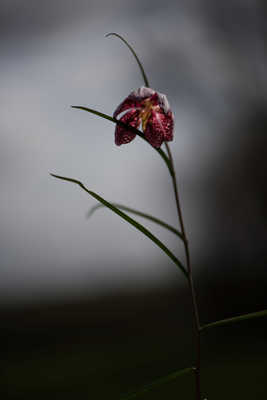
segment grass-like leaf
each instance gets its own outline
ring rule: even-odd
[[[82,106],[70,106],[73,108],[83,110],[96,115],[100,117],[108,120],[125,128],[126,128],[134,133],[140,137],[156,150],[163,159],[167,166],[172,177],[174,173],[169,159],[165,153],[161,148],[156,148],[152,146],[151,145],[145,137],[143,133],[139,130],[129,125],[128,125],[117,119],[101,112],[97,111],[93,109]]]
[[[130,44],[120,35],[116,33],[108,33],[108,34],[104,36],[108,37],[111,36],[115,36],[117,37],[124,42],[131,52],[135,58],[137,62],[144,80],[145,86],[148,87],[149,87],[149,85],[147,77],[144,70],[143,66],[136,53]]]
[[[171,381],[174,380],[180,376],[194,371],[195,370],[191,367],[192,368],[186,368],[182,370],[179,370],[158,379],[144,386],[139,390],[135,392],[129,394],[121,398],[121,400],[129,400],[137,397],[151,390],[155,387],[160,385]]]
[[[96,115],[100,117],[108,120],[113,122],[117,124],[121,124],[123,126],[127,126],[128,129],[128,126],[126,124],[122,123],[118,120],[117,119],[110,116],[101,112],[97,111],[93,109],[82,106],[71,106],[72,108],[79,109],[83,110]],[[140,133],[140,137],[141,136],[141,132],[135,132],[137,134],[139,134]]]
[[[185,268],[182,264],[172,252],[155,236],[147,229],[142,225],[114,206],[110,203],[94,192],[86,188],[83,183],[75,179],[70,178],[57,175],[53,174],[49,174],[52,176],[59,179],[77,184],[85,191],[101,203],[110,209],[115,213],[132,225],[146,236],[151,240],[168,255],[168,256],[184,274],[188,279],[188,274]]]
[[[163,227],[177,235],[183,242],[184,240],[182,233],[180,232],[172,226],[157,218],[151,215],[123,205],[121,204],[116,203],[112,203],[113,206],[120,209],[131,213],[140,216],[149,220]],[[97,210],[101,208],[106,207],[102,204],[97,204],[90,209],[87,215],[88,218]]]
[[[267,316],[267,310],[263,310],[263,311],[256,312],[242,315],[234,317],[221,320],[206,324],[201,327],[201,330],[205,330],[206,329],[215,327],[220,326],[226,325],[228,324],[237,322],[250,319],[258,318],[262,317]]]

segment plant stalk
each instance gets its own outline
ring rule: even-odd
[[[186,259],[186,265],[188,273],[188,279],[189,287],[191,295],[193,311],[194,325],[195,329],[196,349],[196,359],[195,372],[196,394],[196,400],[201,400],[200,375],[200,335],[201,329],[198,309],[195,290],[194,286],[190,256],[189,246],[184,225],[182,211],[179,198],[176,176],[173,160],[171,152],[169,145],[165,142],[166,149],[167,151],[171,166],[172,172],[171,176],[172,180],[179,223],[183,237]]]

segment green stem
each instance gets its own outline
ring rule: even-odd
[[[192,272],[188,242],[185,230],[180,202],[178,192],[176,177],[172,156],[170,149],[166,141],[165,143],[168,156],[167,158],[166,155],[161,149],[157,149],[164,160],[167,166],[171,176],[172,180],[179,222],[183,239],[186,257],[187,272],[188,274],[187,276],[192,300],[194,320],[195,330],[196,344],[197,352],[195,372],[196,384],[196,400],[201,400],[200,381],[200,325],[198,309],[192,274]],[[105,36],[114,35],[121,39],[127,46],[130,50],[134,56],[138,64],[144,79],[145,85],[149,87],[148,79],[147,78],[142,65],[134,50],[127,42],[124,38],[116,33],[111,33]]]
[[[178,217],[179,222],[184,240],[184,244],[186,259],[186,263],[188,275],[188,279],[189,287],[191,295],[193,309],[194,323],[195,327],[196,349],[197,353],[196,358],[195,374],[196,390],[196,400],[201,400],[200,377],[200,324],[199,315],[196,297],[193,280],[192,271],[188,241],[186,234],[180,202],[179,197],[176,176],[173,160],[170,148],[166,141],[165,143],[166,149],[168,154],[171,166],[172,174],[171,174],[173,186]]]

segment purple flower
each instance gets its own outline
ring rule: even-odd
[[[120,114],[122,114],[120,121],[137,129],[142,122],[142,128],[144,135],[150,144],[154,147],[159,148],[164,141],[169,141],[173,140],[173,129],[174,125],[173,114],[171,110],[167,99],[165,95],[157,92],[151,88],[141,87],[135,91],[131,92],[129,96],[118,106],[113,115],[114,119]],[[135,138],[136,134],[124,127],[117,124],[115,132],[115,142],[117,146],[131,142]]]

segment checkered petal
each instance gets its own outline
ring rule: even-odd
[[[121,121],[136,128],[142,123],[144,134],[147,139],[152,146],[159,148],[164,141],[171,141],[173,138],[173,132],[174,122],[173,115],[166,96],[150,88],[142,87],[132,92],[119,106],[118,106],[113,115],[115,119],[122,114]],[[131,142],[136,135],[132,132],[123,127],[117,125],[115,132],[115,143],[118,145]]]
[[[136,134],[126,128],[121,126],[117,124],[115,131],[115,144],[119,146],[122,144],[126,144],[130,142],[135,138]],[[131,126],[137,129],[140,123],[140,111],[138,110],[133,109],[124,114],[120,120],[122,122]]]
[[[151,115],[146,125],[146,128],[144,134],[147,139],[152,146],[158,148],[162,145],[163,141],[169,141],[173,140],[173,127],[174,125],[172,112],[170,110],[166,115],[162,109],[158,111],[152,111]]]

